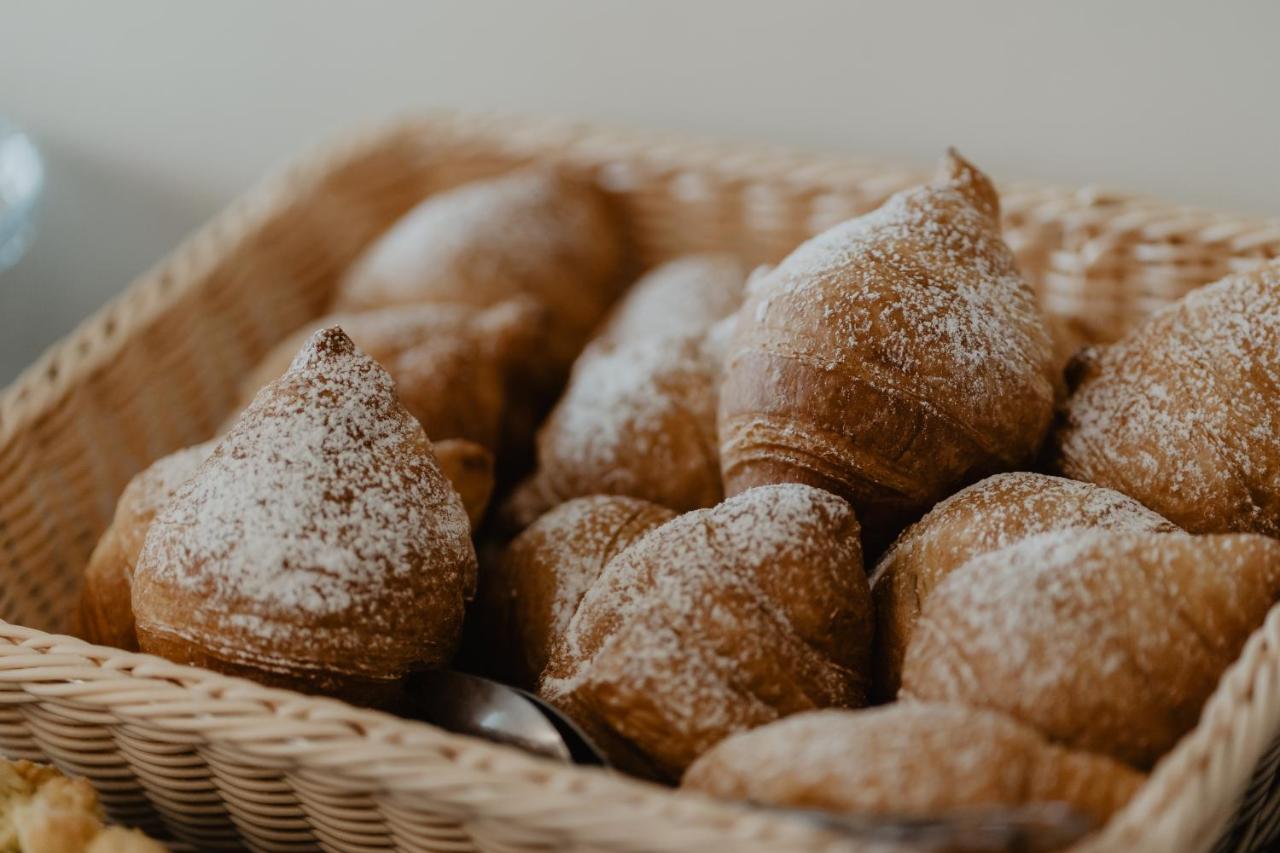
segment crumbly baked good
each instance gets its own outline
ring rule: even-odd
[[[583,596],[560,643],[556,644],[541,681],[541,695],[563,708],[603,746],[619,766],[643,775],[673,780],[700,754],[727,735],[797,712],[822,707],[855,707],[864,704],[870,665],[871,617],[869,591],[862,567],[858,524],[848,503],[830,493],[797,483],[753,488],[710,509],[690,512],[654,529],[613,558]]]
[[[569,500],[537,519],[509,544],[496,563],[482,572],[477,609],[486,626],[485,633],[507,678],[522,686],[535,687],[555,644],[562,638],[585,592],[595,582],[608,562],[644,534],[676,517],[673,511],[644,500],[622,496],[596,495]]]
[[[283,374],[316,330],[339,325],[358,347],[388,371],[402,403],[421,424],[433,442],[460,437],[477,443],[496,453],[500,450],[504,416],[509,415],[508,385],[519,381],[543,334],[544,312],[530,299],[513,299],[484,308],[454,303],[402,305],[380,310],[328,315],[308,324],[277,345],[244,380],[241,411],[263,387]]]
[[[90,642],[134,651],[138,649],[131,603],[131,578],[147,532],[154,517],[179,487],[191,477],[212,451],[216,443],[211,441],[180,450],[158,460],[131,479],[119,498],[113,519],[96,546],[86,566],[77,617],[77,633]]]
[[[0,853],[164,853],[165,847],[139,831],[105,826],[97,794],[87,780],[65,777],[54,768],[25,761],[8,761],[0,758]]]
[[[644,499],[680,512],[714,505],[723,497],[716,440],[716,393],[720,377],[720,348],[716,337],[700,333],[689,335],[648,337],[608,348],[589,348],[576,364],[566,392],[537,433],[537,470],[512,498],[507,514],[519,529],[549,509],[571,498],[599,494],[616,494]]]
[[[389,375],[336,328],[317,331],[283,376],[260,393],[206,461],[153,520],[135,570],[131,597],[142,650],[271,683],[374,701],[390,691],[408,670],[447,664],[459,639],[464,605],[475,587],[476,558],[462,501],[442,475],[422,429],[400,403]]]
[[[943,579],[925,601],[907,649],[902,674],[901,698],[958,704],[1002,712],[1036,728],[1052,740],[1075,748],[1106,754],[1140,768],[1148,768],[1196,724],[1203,704],[1280,595],[1280,541],[1249,534],[1196,536],[1069,529],[1034,537],[970,560]]]
[[[681,256],[656,267],[640,278],[615,305],[593,339],[593,346],[607,348],[660,336],[696,335],[735,313],[741,305],[746,272],[741,262],[731,255],[707,253]]]
[[[1253,532],[1280,536],[1280,336],[1280,262],[1233,276],[1195,291],[1160,311],[1114,345],[1086,349],[1074,363],[1069,376],[1073,389],[1057,439],[1057,467],[1067,476],[1104,485],[1130,495],[1191,532]]]
[[[1134,500],[1107,488],[1028,471],[995,475],[966,488],[936,505],[925,517],[905,531],[878,562],[871,581],[876,613],[876,695],[889,700],[897,693],[903,656],[922,604],[941,580],[973,557],[995,551],[1040,533],[1078,529],[1098,529],[1122,531],[1177,532],[1177,527]]]
[[[849,499],[871,533],[901,523],[969,481],[1026,463],[1036,451],[1051,420],[1055,381],[1050,340],[1032,292],[1016,270],[1012,254],[1000,237],[998,197],[987,177],[952,152],[933,183],[895,195],[878,210],[835,227],[801,245],[767,275],[750,286],[727,357],[719,411],[720,451],[726,494],[735,494],[757,484],[793,481],[819,486]]]
[[[1107,757],[1055,746],[1031,728],[996,713],[946,705],[900,703],[857,711],[826,710],[801,714],[728,738],[700,757],[686,773],[681,787],[721,797],[798,808],[895,817],[936,817],[947,811],[986,806],[1014,807],[1039,802],[1064,802],[1101,823],[1130,799],[1146,778],[1139,772]]]
[[[336,309],[346,311],[428,302],[453,302],[486,307],[519,295],[531,297],[548,309],[549,322],[541,351],[552,372],[566,370],[623,286],[619,273],[621,241],[603,193],[584,178],[549,169],[525,169],[485,180],[476,181],[428,197],[399,220],[358,259],[337,285]]]

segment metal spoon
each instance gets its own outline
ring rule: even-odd
[[[391,710],[405,717],[420,720],[450,731],[513,746],[536,755],[568,763],[609,767],[606,757],[570,718],[531,693],[474,675],[447,670],[418,673],[407,680],[402,696]],[[750,809],[763,809],[808,822],[830,832],[856,839],[932,853],[1044,853],[1065,848],[1095,828],[1089,819],[1061,803],[1046,803],[1014,808],[1004,807],[965,809],[928,817],[843,814],[752,804]]]
[[[471,674],[448,670],[435,670],[415,674],[407,680],[401,698],[391,710],[401,716],[426,722],[452,732],[469,735],[519,748],[533,754],[569,763],[609,767],[607,759],[578,726],[555,708],[531,693]]]

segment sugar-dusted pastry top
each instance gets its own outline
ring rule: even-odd
[[[625,767],[673,779],[700,753],[727,735],[806,709],[864,704],[869,673],[871,624],[869,592],[862,568],[858,524],[847,502],[807,485],[787,484],[755,488],[709,509],[688,513],[650,531],[611,560],[583,597],[545,671],[540,690],[601,738]]]
[[[152,523],[136,572],[133,599],[140,632],[190,642],[210,654],[262,668],[308,668],[380,676],[427,659],[446,660],[456,639],[437,626],[460,621],[464,598],[474,589],[476,567],[468,520],[460,499],[440,472],[421,427],[400,405],[389,375],[336,328],[317,331],[281,379],[261,391],[209,458]]]
[[[1086,350],[1072,367],[1074,390],[1066,406],[1065,421],[1057,436],[1059,468],[1068,476],[1109,486],[1133,497],[1192,532],[1252,532],[1280,535],[1280,336],[1280,262],[1253,271],[1236,274],[1195,291],[1155,314],[1117,344]]]
[[[482,576],[481,615],[502,659],[501,664],[518,683],[535,686],[555,645],[562,639],[584,594],[601,574],[608,562],[642,535],[675,517],[672,511],[644,500],[623,496],[598,495],[568,500],[538,518],[508,545],[500,560]]]
[[[871,579],[877,619],[877,690],[881,698],[890,699],[897,691],[902,659],[921,606],[933,589],[949,574],[974,557],[1001,549],[1035,535],[1052,531],[1098,529],[1119,531],[1178,532],[1177,527],[1132,499],[1110,489],[1091,484],[1030,472],[994,475],[960,491],[936,505],[924,518],[907,529],[881,558]]]
[[[657,336],[697,334],[736,312],[742,301],[746,273],[740,261],[729,254],[696,254],[682,256],[658,266],[636,281],[614,307],[593,340],[596,345],[611,346]]]
[[[685,775],[682,787],[719,796],[775,805],[875,815],[935,817],[950,811],[981,806],[1017,806],[1038,802],[1065,802],[1101,823],[1130,799],[1146,777],[1109,758],[1054,746],[1034,730],[1000,714],[953,706],[921,703],[895,704],[859,711],[826,710],[800,714],[727,739],[702,756]]]
[[[1146,769],[1196,725],[1203,704],[1280,595],[1280,542],[1259,535],[1237,534],[1207,536],[1069,529],[1039,535],[971,560],[948,575],[925,600],[905,655],[901,698],[951,703],[1000,711],[1027,723],[1059,743],[1105,754]]]
[[[996,191],[985,176],[954,154],[945,161],[935,182],[899,193],[875,211],[836,226],[801,245],[749,289],[728,354],[719,418],[724,477],[728,494],[755,483],[796,479],[822,486],[850,498],[862,514],[907,514],[927,508],[969,478],[1028,462],[1049,425],[1055,388],[1050,340],[1030,288],[1024,283],[1000,234]]]

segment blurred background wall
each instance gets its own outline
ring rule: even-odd
[[[952,143],[997,177],[1094,184],[1243,212],[1280,215],[1280,3],[1263,0],[1229,3],[1141,0],[1126,2],[820,2],[816,0],[494,0],[487,2],[237,0],[203,3],[162,0],[0,0],[0,110],[26,125],[43,145],[51,171],[40,236],[20,266],[0,274],[0,380],[2,384],[257,177],[301,147],[361,122],[434,105],[552,114],[784,143],[925,164]]]

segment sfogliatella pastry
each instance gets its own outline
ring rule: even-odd
[[[180,450],[158,460],[131,480],[118,500],[113,520],[93,551],[85,570],[78,615],[78,634],[90,642],[134,651],[138,649],[131,603],[131,579],[148,530],[154,518],[181,485],[189,479],[213,450],[215,441]]]
[[[261,392],[204,463],[152,522],[134,574],[132,599],[141,649],[176,660],[314,692],[332,693],[370,702],[384,698],[410,670],[447,664],[459,639],[464,605],[475,587],[476,558],[462,501],[440,471],[422,427],[404,408],[386,371],[358,350],[339,328],[317,331],[284,375]]]
[[[521,294],[532,298],[546,307],[550,320],[542,354],[553,371],[565,371],[620,291],[621,241],[602,193],[586,180],[550,169],[528,169],[465,185],[429,197],[402,217],[361,256],[339,284],[335,307],[347,311],[428,302],[452,302],[487,307]]]
[[[746,273],[741,263],[731,255],[715,254],[696,254],[678,257],[655,268],[639,279],[616,304],[592,342],[594,347],[607,348],[661,336],[696,335],[735,313],[741,304]]]
[[[1203,704],[1280,595],[1280,542],[1251,534],[1198,536],[1071,529],[1034,537],[970,560],[944,578],[925,601],[906,652],[900,695],[905,699],[950,703],[1002,712],[1032,726],[1052,740],[1074,748],[1106,754],[1140,768],[1148,768],[1197,723]]]
[[[1117,344],[1085,350],[1072,366],[1070,379],[1073,389],[1057,439],[1057,465],[1067,476],[1104,485],[1130,495],[1191,532],[1252,532],[1280,536],[1280,329],[1280,262],[1231,277],[1193,292],[1154,315]]]
[[[824,707],[855,707],[864,704],[870,666],[871,612],[868,586],[862,566],[858,524],[848,503],[824,491],[797,483],[751,489],[713,508],[688,513],[654,529],[612,559],[583,596],[562,641],[556,645],[541,682],[541,693],[581,724],[624,770],[674,781],[694,759],[723,738],[797,712]]]
[[[995,475],[960,491],[937,505],[924,518],[906,530],[879,561],[871,580],[877,620],[876,650],[877,692],[881,699],[890,699],[897,693],[903,656],[924,600],[945,577],[975,556],[995,551],[1040,533],[1077,529],[1098,529],[1137,532],[1177,532],[1176,526],[1122,494],[1090,484],[1029,472]]]
[[[530,300],[517,299],[482,308],[461,304],[406,305],[380,310],[327,316],[311,323],[276,346],[243,382],[243,408],[260,389],[283,374],[301,348],[316,330],[336,325],[342,328],[357,346],[387,370],[395,384],[399,398],[433,441],[460,438],[478,443],[496,454],[499,450],[504,416],[509,414],[509,385],[522,379],[521,372],[544,334],[542,311]]]
[[[1055,381],[1050,339],[1032,293],[1015,268],[1012,254],[1000,237],[998,196],[986,176],[955,154],[950,154],[933,183],[895,195],[878,210],[835,227],[805,243],[749,289],[726,360],[719,412],[720,453],[727,495],[759,484],[792,481],[819,486],[850,499],[868,531],[878,533],[929,507],[966,482],[1025,463],[1034,455],[1051,421]]]
[[[488,640],[496,646],[494,655],[504,666],[506,677],[518,684],[534,688],[556,643],[562,638],[585,592],[595,582],[608,562],[644,534],[676,516],[671,510],[634,497],[597,495],[569,500],[539,518],[510,543],[498,561],[482,573],[478,604]]]
[[[575,497],[607,493],[635,497],[681,512],[714,505],[722,496],[716,436],[716,392],[720,376],[720,350],[713,335],[701,334],[651,337],[605,349],[589,348],[576,364],[567,390],[537,434],[537,470],[511,500],[507,513],[517,528],[524,527],[548,509]]]
[[[950,811],[984,807],[1014,807],[1037,803],[1064,802],[1102,824],[1129,800],[1145,780],[1142,774],[1107,757],[1055,746],[1031,728],[998,714],[955,706],[901,703],[858,711],[820,711],[797,715],[726,739],[699,758],[685,774],[682,787],[720,797],[788,807],[900,818],[937,818]]]

